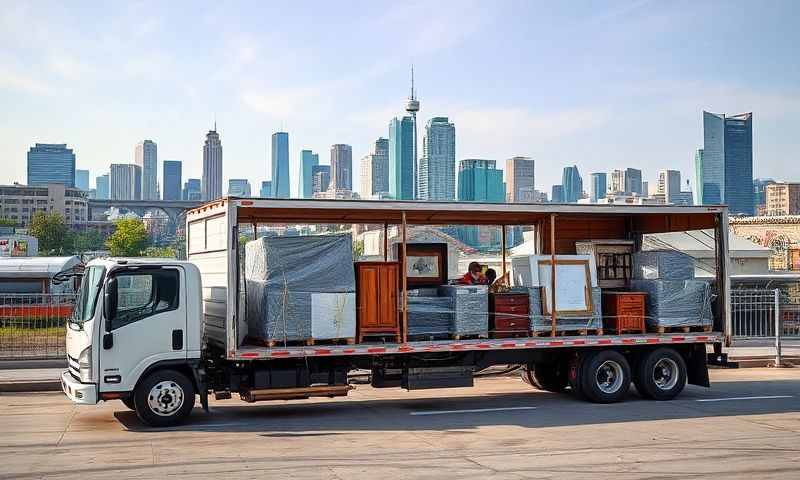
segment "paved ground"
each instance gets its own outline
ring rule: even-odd
[[[348,398],[255,404],[251,405],[234,400],[213,403],[211,416],[196,408],[189,425],[170,430],[147,430],[118,400],[91,407],[75,407],[57,393],[0,394],[0,479],[53,478],[101,479],[186,477],[193,478],[332,478],[336,479],[413,478],[678,478],[718,475],[722,478],[797,478],[800,456],[800,369],[713,370],[713,389],[689,387],[679,399],[671,402],[643,401],[633,392],[627,402],[611,405],[595,405],[575,401],[571,397],[534,391],[515,377],[480,379],[476,388],[406,392],[395,389],[377,390],[361,385]]]

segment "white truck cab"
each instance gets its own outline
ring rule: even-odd
[[[202,305],[200,297],[201,283],[198,268],[191,263],[168,259],[95,259],[86,266],[75,311],[67,326],[66,344],[68,368],[61,376],[63,391],[74,403],[94,404],[101,400],[120,399],[149,424],[172,423],[174,416],[185,416],[194,406],[197,389],[197,366],[200,358]]]

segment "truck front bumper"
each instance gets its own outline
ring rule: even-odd
[[[69,399],[75,403],[80,404],[95,404],[98,402],[97,393],[97,388],[95,384],[85,384],[78,381],[67,370],[61,373],[61,380],[62,390]]]

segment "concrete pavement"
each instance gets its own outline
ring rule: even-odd
[[[642,401],[633,390],[625,403],[599,406],[578,401],[569,396],[535,391],[515,377],[479,379],[475,388],[407,392],[396,389],[375,389],[361,385],[347,398],[249,404],[234,400],[212,402],[210,415],[196,407],[189,424],[169,430],[151,430],[142,425],[118,400],[84,408],[72,405],[59,393],[2,394],[0,400],[0,478],[160,478],[170,476],[185,478],[323,478],[346,479],[403,478],[678,478],[716,476],[727,478],[796,478],[800,426],[800,369],[712,370],[713,389],[689,387],[679,399],[669,402]]]

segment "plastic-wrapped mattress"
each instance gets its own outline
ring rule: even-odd
[[[652,280],[656,279],[667,280],[687,280],[694,279],[694,260],[691,256],[681,252],[670,250],[654,250],[650,251],[641,251],[633,254],[633,279],[645,279]]]
[[[711,306],[712,299],[711,288],[709,282],[700,280],[633,280],[630,285],[633,290],[647,292],[646,323],[648,327],[682,327],[711,326],[713,322]]]
[[[451,297],[424,296],[408,295],[408,335],[412,336],[417,335],[446,336],[453,334],[454,301]]]

